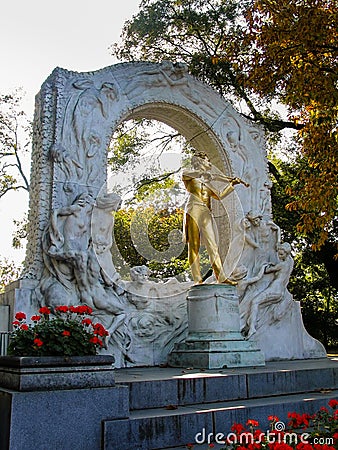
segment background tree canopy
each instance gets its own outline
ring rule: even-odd
[[[338,78],[337,14],[338,8],[336,0],[148,0],[142,0],[138,14],[124,24],[120,43],[112,45],[113,52],[120,60],[181,61],[186,63],[191,73],[217,90],[246,117],[265,126],[268,143],[269,165],[273,186],[272,191],[275,221],[281,226],[283,239],[291,242],[296,254],[294,276],[290,287],[296,299],[302,301],[306,324],[312,335],[328,343],[337,345],[337,291],[338,287],[337,234],[338,155],[337,148]]]

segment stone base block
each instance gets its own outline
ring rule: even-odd
[[[211,369],[258,366],[265,366],[264,355],[254,341],[246,341],[240,333],[240,321],[238,296],[234,287],[227,285],[214,285],[203,284],[194,286],[189,290],[187,298],[188,304],[188,316],[189,332],[185,342],[176,344],[168,359],[168,364],[173,367],[193,367]]]
[[[100,448],[101,436],[101,424],[103,420],[129,417],[129,409],[128,388],[123,386],[116,386],[109,388],[60,390],[21,392],[17,392],[0,388],[0,418],[1,422],[0,435],[0,449],[5,450],[32,449],[41,450],[47,449],[52,450],[70,449],[75,450],[91,450]]]
[[[62,449],[83,450],[99,449],[101,441],[101,424],[103,420],[123,419],[129,416],[129,396],[128,387],[115,385],[111,356],[94,356],[88,357],[56,358],[52,357],[34,358],[4,357],[0,359],[0,448],[4,450],[33,449],[43,449],[58,450]]]
[[[253,342],[248,342],[244,340],[232,341],[204,341],[186,342],[175,345],[175,348],[169,357],[168,364],[173,367],[194,367],[211,369],[224,368],[246,367],[255,366],[265,366],[265,361],[263,353],[255,346]]]

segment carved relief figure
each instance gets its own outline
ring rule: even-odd
[[[255,253],[259,245],[253,232],[252,225],[247,217],[244,217],[235,224],[234,229],[234,239],[232,245],[237,249],[237,253],[236,258],[234,261],[239,266],[244,265],[249,276],[252,274],[253,269],[255,261]]]
[[[90,219],[94,203],[94,198],[87,193],[81,193],[74,201],[71,205],[56,209],[52,212],[50,223],[43,236],[43,243],[44,257],[46,269],[41,285],[42,291],[48,302],[57,302],[65,296],[65,292],[68,291],[67,302],[72,301],[71,297],[77,296],[77,286],[80,290],[88,284],[87,277],[87,271],[88,253],[90,242]]]
[[[67,259],[81,258],[87,252],[89,245],[90,215],[93,209],[94,201],[93,197],[87,193],[81,193],[74,201],[72,205],[64,207],[54,210],[51,217],[50,238],[51,244],[48,250],[49,255]]]
[[[105,327],[108,331],[109,335],[106,341],[108,346],[110,340],[114,348],[114,353],[118,360],[129,360],[128,353],[130,345],[130,336],[128,330],[125,326],[126,314],[126,303],[124,297],[118,294],[115,289],[112,282],[107,276],[105,272],[100,265],[92,246],[89,251],[88,258],[87,274],[88,284],[82,288],[82,301],[89,305],[94,309],[94,313]],[[122,295],[122,290],[118,292]]]
[[[261,136],[257,129],[245,127],[243,121],[229,112],[224,123],[221,132],[228,143],[228,148],[231,150],[239,176],[244,178],[251,185],[250,194],[247,207],[256,210],[265,211],[261,209],[262,203],[265,209],[268,199],[264,199],[259,195],[266,195],[266,184],[262,185],[262,180],[266,180],[266,164],[259,150],[260,146],[259,139]]]
[[[252,298],[243,312],[244,326],[247,330],[246,337],[249,339],[256,331],[256,325],[260,308],[279,303],[285,298],[288,299],[290,296],[287,290],[289,279],[293,269],[293,260],[291,256],[291,246],[287,243],[283,243],[278,246],[278,262],[275,264],[270,264],[265,267],[264,272],[267,275],[271,273],[272,277],[265,289],[257,294]],[[281,315],[279,311],[279,316]]]
[[[143,68],[138,74],[137,78],[135,77],[129,79],[127,95],[130,99],[139,97],[143,93],[145,88],[149,89],[158,88],[162,88],[168,86],[174,90],[176,89],[185,97],[196,105],[198,105],[205,114],[214,117],[215,113],[214,112],[213,105],[202,101],[200,92],[193,87],[188,76],[188,68],[186,64],[180,62],[174,63],[170,61],[163,61],[158,68],[154,67]]]
[[[260,202],[259,207],[263,215],[267,215],[270,216],[271,214],[271,203],[270,205],[271,193],[272,183],[270,179],[267,179],[264,184],[259,193],[259,198]]]
[[[248,177],[248,152],[242,142],[241,137],[241,128],[239,122],[230,115],[229,114],[228,119],[224,125],[229,129],[226,134],[226,137],[230,145],[231,150],[239,157],[238,170],[239,175],[247,179]]]
[[[239,298],[239,302],[241,303],[247,291],[250,286],[258,281],[263,277],[266,266],[262,267],[256,276],[250,277],[248,275],[248,268],[244,265],[238,265],[234,271],[231,275],[231,279],[237,283],[237,293]]]
[[[217,282],[224,283],[234,284],[224,273],[221,259],[219,254],[218,243],[216,237],[211,210],[211,198],[221,200],[234,190],[233,186],[242,182],[239,178],[235,178],[223,177],[223,182],[226,181],[226,186],[222,191],[218,191],[213,184],[213,181],[220,176],[211,174],[211,162],[205,153],[200,153],[192,157],[192,170],[187,169],[183,171],[182,178],[189,195],[186,205],[185,224],[184,234],[188,245],[188,256],[193,278],[196,283],[203,283],[200,268],[199,250],[202,243],[204,244],[207,250],[212,268]]]
[[[113,264],[111,251],[114,222],[114,212],[120,208],[121,204],[121,198],[118,194],[112,193],[105,193],[104,195],[100,195],[96,200],[96,204],[93,211],[91,227],[93,247],[105,277],[112,283],[116,285],[120,281],[120,277]]]
[[[130,269],[131,282],[125,282],[126,294],[129,302],[133,304],[137,309],[142,310],[146,308],[149,304],[149,297],[150,283],[148,282],[149,276],[149,269],[144,265],[140,266],[135,266]]]
[[[131,338],[130,349],[128,354],[133,364],[143,364],[148,360],[162,362],[166,361],[158,358],[162,351],[169,352],[172,348],[176,339],[180,336],[186,333],[187,320],[186,315],[186,290],[191,286],[191,282],[181,284],[175,279],[170,279],[165,282],[157,282],[149,279],[150,271],[145,265],[132,267],[130,270],[131,281],[125,281],[126,298],[128,303],[126,323]]]
[[[102,166],[102,152],[105,145],[106,135],[103,131],[102,122],[108,119],[115,102],[119,97],[118,91],[112,82],[101,82],[98,87],[89,79],[78,79],[72,83],[73,89],[66,105],[64,117],[57,135],[56,141],[51,150],[51,157],[59,169],[58,180],[63,182],[64,188],[74,194],[80,183],[89,186],[97,184]]]
[[[255,258],[253,271],[259,270],[264,263],[273,262],[275,258],[277,247],[280,242],[280,228],[271,220],[267,220],[263,219],[262,214],[254,211],[249,211],[246,216],[252,226],[252,230],[255,242],[259,245],[258,246],[255,251]]]

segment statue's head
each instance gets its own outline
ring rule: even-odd
[[[286,257],[291,254],[291,245],[287,242],[283,242],[285,243],[280,243],[277,247],[277,252],[280,259],[284,259]]]
[[[76,197],[73,203],[81,206],[90,205],[94,205],[95,203],[95,199],[87,192],[83,192]]]
[[[250,210],[246,215],[246,218],[255,226],[259,226],[262,219],[262,214],[257,211]]]
[[[135,266],[131,268],[130,269],[130,276],[132,281],[146,281],[148,278],[149,274],[149,270],[147,266],[143,265],[141,266]]]
[[[121,207],[122,200],[120,196],[115,193],[111,192],[109,193],[105,193],[104,195],[100,195],[96,200],[96,204],[97,208],[102,209],[107,209],[111,210],[116,211]]]
[[[198,168],[203,168],[210,169],[211,167],[211,163],[209,158],[207,154],[203,152],[196,152],[192,157],[191,162],[192,166],[197,169]]]

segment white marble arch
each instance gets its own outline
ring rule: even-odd
[[[103,266],[93,257],[95,241],[88,224],[88,217],[98,196],[107,180],[107,148],[115,129],[121,122],[135,118],[156,119],[176,129],[199,151],[207,152],[215,171],[219,170],[229,176],[241,177],[251,186],[236,185],[235,192],[213,206],[214,213],[219,229],[219,245],[226,273],[230,276],[236,266],[245,264],[250,280],[249,290],[264,289],[270,280],[260,279],[257,289],[252,281],[264,265],[278,263],[276,234],[271,232],[276,228],[272,221],[270,189],[263,129],[245,119],[213,89],[189,74],[184,64],[166,61],[161,63],[138,62],[118,64],[93,72],[79,73],[56,68],[42,86],[36,98],[33,141],[28,241],[24,271],[19,284],[9,292],[6,301],[13,306],[11,311],[23,309],[29,314],[39,304],[49,301],[63,303],[86,302],[97,307],[97,315],[113,333],[107,350],[116,354],[117,366],[134,365],[155,365],[165,361],[175,342],[183,340],[187,333],[186,294],[189,285],[178,286],[176,280],[161,284],[151,281],[145,291],[154,293],[143,299],[133,295],[132,282],[125,284],[116,275],[110,283],[102,273]],[[290,354],[291,343],[284,348],[276,346],[275,354],[269,354],[267,359],[292,359],[324,356],[325,350],[310,337],[311,342],[304,347],[302,343]],[[283,318],[263,311],[271,333],[270,317],[281,326]],[[264,337],[264,330],[257,328],[262,350],[270,345]],[[62,233],[74,229],[76,222],[79,227],[74,235],[64,237]],[[75,243],[80,235],[83,249]],[[304,329],[298,316],[297,329]],[[112,226],[107,218],[107,231]],[[105,246],[105,266],[108,248]],[[255,251],[266,247],[264,253]]]
[[[250,182],[250,188],[236,187],[236,194],[223,201],[227,209],[215,213],[215,217],[229,215],[222,225],[228,228],[226,233],[221,233],[221,246],[224,257],[229,244],[230,226],[251,210],[260,210],[259,192],[266,191],[268,176],[263,132],[259,127],[244,119],[214,90],[190,75],[183,64],[167,62],[160,64],[144,62],[118,64],[93,72],[79,73],[56,68],[43,85],[36,99],[35,123],[32,162],[32,180],[29,219],[28,242],[24,278],[40,278],[43,265],[41,238],[53,209],[71,204],[76,196],[85,190],[95,197],[106,181],[106,150],[115,129],[122,121],[134,118],[158,119],[174,128],[189,140],[196,149],[207,153],[215,167],[230,176],[238,176]],[[263,213],[269,216],[271,212],[269,193]]]

